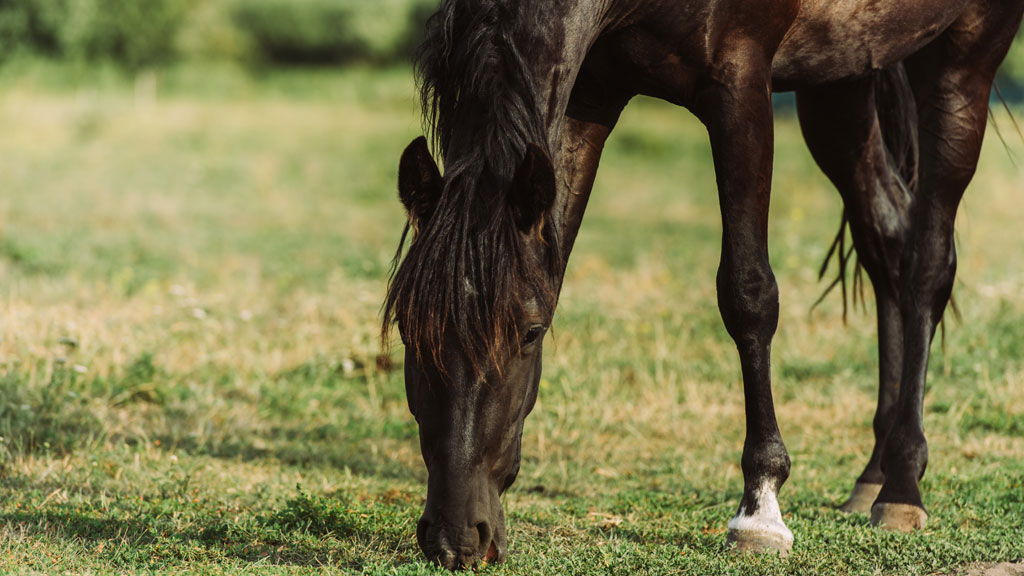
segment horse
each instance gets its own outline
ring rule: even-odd
[[[767,228],[773,164],[773,92],[794,91],[803,135],[817,163],[839,191],[857,255],[872,283],[877,302],[879,381],[874,450],[843,509],[870,515],[872,525],[908,532],[925,527],[927,516],[919,485],[929,459],[921,412],[930,344],[950,298],[956,267],[953,227],[960,200],[975,171],[986,126],[990,88],[1024,15],[1024,0],[443,0],[430,20],[415,62],[428,136],[415,139],[400,156],[398,194],[408,214],[383,305],[383,339],[396,324],[405,348],[404,376],[409,408],[418,424],[422,456],[428,471],[426,503],[415,534],[426,558],[450,569],[503,561],[508,551],[501,497],[519,473],[523,425],[537,398],[544,343],[605,142],[630,99],[639,94],[660,98],[689,110],[706,126],[713,154],[723,227],[716,299],[726,328],[736,345],[742,370],[746,432],[741,461],[745,487],[736,514],[728,523],[727,544],[741,551],[788,553],[794,540],[781,515],[777,496],[790,471],[790,459],[778,429],[771,391],[770,351],[779,316],[778,288],[767,255]]]

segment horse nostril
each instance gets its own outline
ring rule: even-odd
[[[430,525],[430,521],[423,515],[418,522],[416,532],[418,544],[423,552],[429,556],[427,541],[428,532]]]
[[[487,521],[480,521],[476,526],[479,540],[478,541],[478,545],[489,545],[492,539],[492,531]]]

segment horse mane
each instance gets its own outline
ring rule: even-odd
[[[404,340],[414,348],[421,366],[430,361],[443,377],[449,376],[441,357],[442,345],[457,344],[479,377],[487,363],[498,367],[500,342],[518,342],[516,323],[522,312],[523,298],[536,297],[543,313],[553,312],[554,298],[546,280],[559,261],[554,227],[541,225],[539,233],[549,248],[548,263],[531,261],[507,199],[517,169],[531,141],[546,148],[545,130],[531,75],[515,39],[522,3],[515,0],[446,0],[428,21],[425,38],[417,53],[415,67],[426,129],[436,153],[445,160],[444,187],[428,220],[408,222],[395,257],[383,311],[382,339],[388,345],[391,325],[397,323]],[[406,252],[405,247],[410,227],[415,232]]]

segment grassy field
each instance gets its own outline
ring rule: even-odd
[[[394,190],[398,154],[421,131],[407,72],[279,73],[253,80],[230,70],[175,70],[134,83],[90,70],[9,68],[0,75],[0,560],[0,572],[122,573],[126,572],[435,574],[422,559],[413,534],[426,489],[415,423],[407,411],[400,370],[382,371],[376,334],[386,272],[404,217]],[[854,313],[844,327],[838,295],[808,312],[822,289],[814,276],[838,224],[841,203],[810,160],[793,119],[780,118],[770,247],[783,307],[773,366],[780,425],[794,464],[780,504],[796,540],[791,558],[737,557],[724,550],[725,525],[740,500],[743,399],[736,352],[719,319],[713,283],[721,243],[717,199],[705,133],[685,111],[643,100],[630,107],[610,142],[549,339],[540,402],[525,426],[523,473],[506,498],[511,550],[508,563],[485,570],[491,574],[944,574],[972,562],[1020,561],[1024,555],[1024,177],[992,132],[980,171],[961,211],[959,301],[964,319],[947,323],[945,344],[935,343],[925,419],[932,459],[923,487],[931,525],[918,535],[887,534],[836,510],[869,456],[876,381],[873,311]],[[1013,135],[1010,153],[1024,157],[1024,145]],[[1008,118],[997,116],[1005,134],[1013,134]]]

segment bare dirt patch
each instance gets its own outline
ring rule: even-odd
[[[958,576],[1024,576],[1024,561],[1017,563],[1010,563],[988,564],[973,565],[959,570],[955,573]]]

